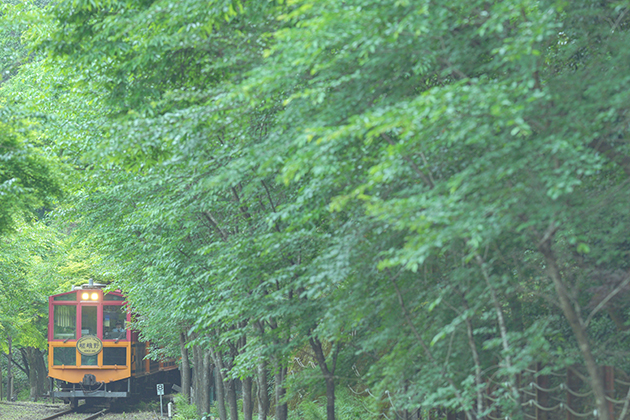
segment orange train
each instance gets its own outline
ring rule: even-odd
[[[127,309],[124,296],[119,291],[103,292],[104,285],[94,284],[91,280],[89,284],[74,288],[69,292],[49,296],[48,356],[49,376],[53,385],[56,379],[56,387],[51,386],[51,397],[59,398],[76,406],[81,398],[91,402],[100,399],[124,398],[152,389],[155,394],[155,383],[179,383],[179,372],[176,365],[173,361],[158,362],[144,359],[148,351],[148,343],[139,341],[137,332],[127,328],[131,315]]]

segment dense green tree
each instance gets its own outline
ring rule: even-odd
[[[62,214],[104,258],[99,269],[125,291],[134,310],[143,315],[136,326],[165,353],[193,359],[199,414],[208,411],[208,372],[213,365],[226,387],[218,405],[221,419],[238,417],[234,379],[243,379],[244,417],[265,419],[272,410],[279,420],[288,418],[287,377],[292,358],[305,354],[319,368],[319,391],[326,394],[328,420],[336,418],[335,392],[342,383],[374,390],[369,411],[406,417],[420,409],[440,408],[461,412],[470,420],[498,413],[515,419],[524,416],[517,376],[537,362],[557,369],[576,362],[585,364],[599,419],[610,419],[599,364],[625,368],[624,353],[609,351],[627,345],[628,246],[630,151],[627,135],[628,2],[488,1],[447,2],[350,0],[240,1],[59,1],[47,9],[29,8],[26,39],[46,58],[17,69],[2,91],[19,95],[24,110],[48,116],[41,127],[55,154],[65,159],[74,197]],[[311,383],[306,370],[291,385],[292,391]],[[273,378],[275,405],[269,412],[268,378]]]
[[[17,102],[13,96],[2,93],[0,97],[0,233],[4,234],[20,221],[25,212],[32,213],[50,204],[50,200],[61,193],[60,180],[54,163],[44,150],[47,144],[41,139],[41,129],[35,116]],[[3,2],[0,5],[0,17],[2,21],[0,28],[0,70],[2,74],[2,90],[32,58],[21,42],[21,35],[25,26],[8,18],[10,4]]]
[[[16,232],[10,235],[5,235],[0,242],[0,309],[0,350],[14,368],[19,367],[29,379],[30,391],[30,399],[37,400],[48,387],[45,362],[47,329],[48,295],[55,293],[63,282],[63,277],[57,270],[58,265],[63,263],[64,253],[60,237],[55,230],[40,223],[27,224],[20,223]],[[13,392],[4,393],[8,399],[12,397]]]

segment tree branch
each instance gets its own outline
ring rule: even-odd
[[[227,241],[229,235],[221,228],[216,220],[212,215],[212,214],[205,212],[201,212],[201,213],[212,226],[219,232],[221,236],[224,241]]]
[[[584,328],[588,328],[588,326],[593,316],[600,310],[615,296],[627,285],[630,283],[630,275],[629,273],[625,280],[622,282],[611,292],[595,307],[584,322]]]
[[[402,159],[409,163],[412,168],[416,174],[420,177],[427,186],[431,189],[435,187],[431,179],[425,175],[423,171],[419,168],[415,162],[407,156],[401,155]],[[386,134],[382,132],[381,137],[387,142],[391,145],[394,146],[397,144]]]
[[[571,302],[568,290],[564,281],[554,253],[551,247],[551,241],[556,230],[552,222],[538,245],[539,251],[545,259],[548,274],[554,285],[564,315],[572,329],[585,363],[589,376],[589,382],[595,396],[598,415],[599,420],[609,420],[610,417],[603,380],[600,375],[599,368],[592,352],[590,342],[582,320],[577,310],[579,306],[574,307]]]
[[[28,373],[26,369],[18,363],[16,362],[15,358],[11,358],[12,363],[21,370],[28,376]],[[2,353],[7,359],[8,362],[9,358],[9,357],[7,353],[2,352]]]
[[[243,215],[243,216],[248,223],[251,223],[252,219],[252,217],[248,210],[247,206],[241,204],[241,201],[239,196],[235,188],[231,186],[231,190],[235,198],[235,199],[239,206],[239,209]]]
[[[264,180],[261,180],[261,184],[262,184],[266,192],[268,200],[274,213],[277,213],[277,211],[274,203],[273,202],[269,189]],[[274,225],[277,232],[281,231],[279,227],[277,222],[275,222]]]

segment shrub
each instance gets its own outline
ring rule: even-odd
[[[198,418],[196,405],[192,404],[188,402],[186,397],[182,394],[177,394],[174,399],[175,407],[175,413],[173,418],[176,420],[194,420]]]

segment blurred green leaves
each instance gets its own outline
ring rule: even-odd
[[[248,345],[240,348],[233,375],[252,374],[252,360],[288,360],[312,338],[341,345],[341,366],[364,365],[362,380],[376,391],[394,390],[397,407],[440,406],[474,411],[469,402],[485,391],[480,372],[509,380],[523,367],[540,360],[560,367],[582,356],[560,310],[545,298],[554,295],[539,245],[550,240],[575,305],[591,309],[616,287],[616,273],[628,271],[630,145],[628,141],[628,18],[625,3],[606,5],[584,0],[570,2],[517,0],[449,2],[353,0],[249,1],[59,1],[26,21],[28,40],[42,59],[16,68],[6,88],[31,113],[47,116],[39,126],[50,150],[65,162],[73,199],[62,207],[64,216],[104,258],[96,264],[127,292],[132,306],[145,316],[138,324],[147,338],[176,350],[177,334],[163,335],[164,327],[184,331],[204,345],[228,350],[246,336]],[[626,360],[593,341],[601,360],[626,367]],[[611,327],[603,311],[598,313],[592,330]],[[497,328],[497,312],[505,315],[507,333]],[[625,293],[615,304],[628,317]],[[628,340],[621,329],[615,337],[620,348]],[[506,399],[500,403],[504,410],[521,410]]]

